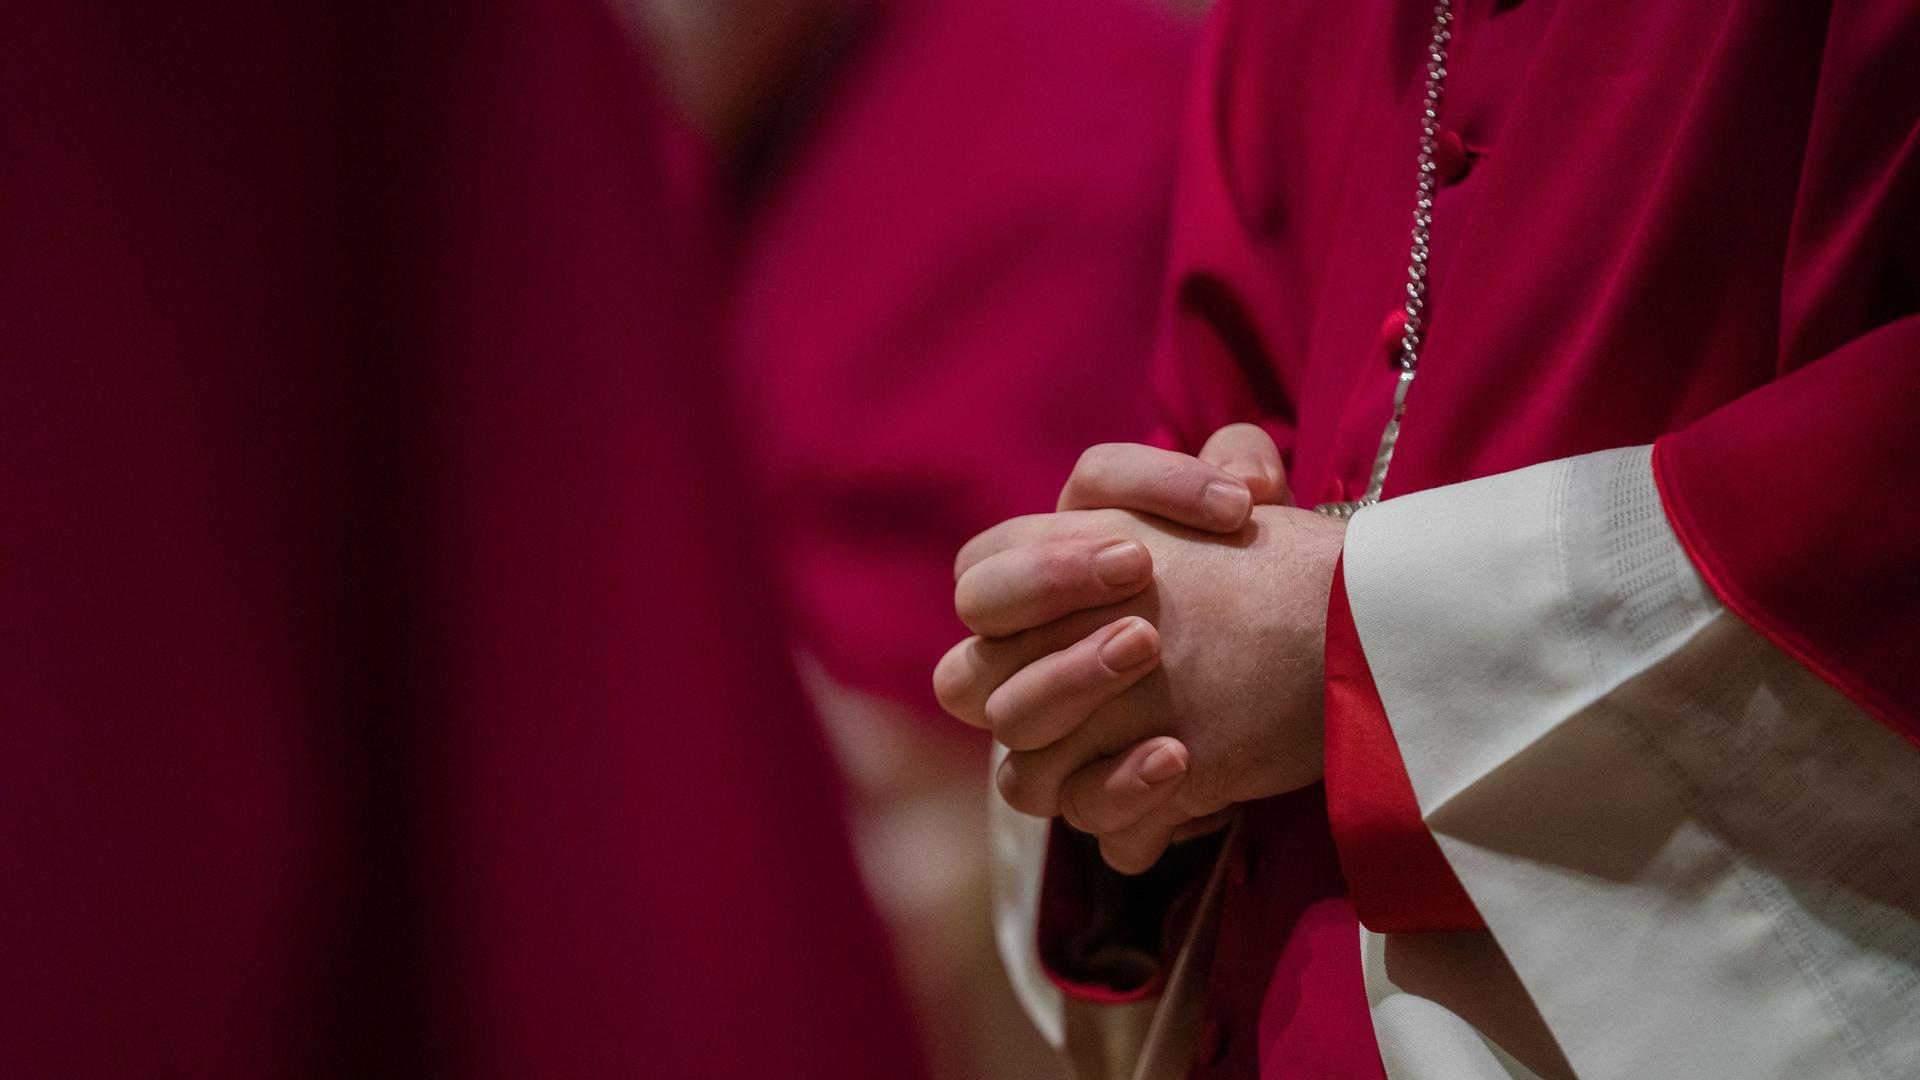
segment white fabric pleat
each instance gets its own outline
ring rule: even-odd
[[[1045,865],[1050,822],[1011,810],[989,783],[984,795],[989,801],[992,889],[996,944],[1016,996],[1046,1042],[1057,1051],[1065,1045],[1062,993],[1046,975],[1038,953],[1038,907]],[[996,742],[989,776],[995,776],[1008,751]]]
[[[1346,543],[1346,582],[1360,637],[1426,821],[1574,1070],[1583,1078],[1674,1076],[1736,1080],[1920,1077],[1920,754],[1726,612],[1704,587],[1666,523],[1644,447],[1578,457],[1389,501],[1355,516]],[[1473,1051],[1427,1009],[1390,992],[1375,1002],[1374,1020],[1395,1079],[1514,1075],[1509,1072],[1436,1072],[1416,1066],[1425,1037],[1436,1060]]]

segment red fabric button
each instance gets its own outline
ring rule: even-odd
[[[1404,309],[1396,308],[1389,313],[1382,323],[1377,334],[1376,346],[1390,364],[1398,362],[1407,319]]]
[[[1195,1060],[1200,1064],[1206,1066],[1217,1065],[1225,1058],[1230,1041],[1230,1034],[1224,1023],[1216,1018],[1210,1018],[1204,1025],[1195,1047]]]
[[[1470,171],[1478,152],[1468,146],[1463,138],[1455,130],[1443,129],[1437,135],[1434,159],[1438,178],[1442,185],[1452,185],[1464,179]]]

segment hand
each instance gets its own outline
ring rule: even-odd
[[[1050,593],[1045,577],[1008,575],[988,564],[998,559],[1029,565],[1038,553],[1101,538],[1144,546],[1155,569],[1153,583],[1124,602],[1078,612],[1008,637],[964,641],[943,661],[939,685],[944,706],[961,718],[990,728],[1013,751],[997,778],[1002,795],[1013,808],[1043,817],[1063,812],[1076,827],[1103,834],[1122,824],[1097,809],[1122,751],[1160,735],[1175,738],[1191,758],[1173,802],[1182,819],[1204,818],[1239,802],[1292,790],[1319,779],[1321,764],[1321,662],[1327,592],[1345,526],[1333,519],[1288,507],[1258,507],[1243,530],[1225,538],[1124,511],[1081,511],[1014,519],[971,542],[962,584],[994,595],[978,601],[982,611],[1038,610]],[[1108,765],[1071,784],[1068,780],[1097,761]],[[984,586],[967,583],[974,573],[994,579]],[[1163,743],[1140,760],[1142,768]]]
[[[1341,522],[1293,510],[1261,506],[1242,531],[1224,538],[1121,512],[1065,513],[1011,521],[977,538],[961,553],[957,605],[972,628],[998,637],[968,639],[949,653],[936,673],[936,688],[952,713],[993,730],[1015,752],[998,778],[1010,805],[1035,814],[1063,813],[1071,825],[1099,835],[1108,860],[1121,870],[1144,870],[1170,840],[1236,802],[1293,789],[1318,778],[1320,757],[1320,659],[1326,594],[1343,529]],[[1217,529],[1234,527],[1230,514],[1220,514],[1221,469],[1196,459],[1143,447],[1103,447],[1086,456],[1062,495],[1062,507],[1104,501],[1146,508]],[[1246,478],[1247,498],[1276,499],[1286,490],[1276,451],[1260,430],[1241,424],[1217,434],[1202,455]]]

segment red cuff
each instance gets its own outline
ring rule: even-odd
[[[1483,930],[1486,926],[1425,824],[1360,642],[1347,598],[1343,561],[1336,565],[1329,603],[1325,650],[1325,773],[1329,820],[1341,864],[1351,888],[1358,917],[1367,928],[1379,933]]]

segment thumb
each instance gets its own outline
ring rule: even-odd
[[[1263,428],[1251,423],[1238,423],[1221,428],[1210,437],[1198,455],[1202,461],[1216,466],[1247,484],[1255,504],[1293,505],[1279,451],[1273,439]]]

